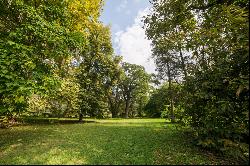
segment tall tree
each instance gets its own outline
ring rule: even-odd
[[[123,98],[125,102],[125,118],[128,118],[129,116],[129,109],[133,100],[134,100],[133,96],[139,91],[142,92],[147,93],[148,85],[150,77],[149,76],[145,71],[143,67],[139,65],[131,64],[124,62],[122,65],[123,71],[124,69],[124,74],[122,77],[121,85],[121,89],[123,94]]]
[[[108,31],[98,21],[103,3],[103,0],[88,0],[84,1],[78,0],[67,1],[55,0],[14,0],[12,1],[4,0],[0,2],[1,7],[0,12],[0,83],[0,114],[12,116],[15,113],[25,111],[29,103],[26,103],[31,96],[38,96],[47,98],[51,97],[51,102],[47,102],[48,106],[59,105],[66,102],[69,109],[77,107],[76,101],[78,97],[78,84],[75,80],[76,73],[79,72],[79,63],[83,60],[88,59],[90,47],[95,48],[91,46],[93,39],[94,29]],[[99,48],[107,52],[112,49],[110,42],[106,42],[107,46],[99,41],[96,41]]]
[[[70,22],[69,21],[69,11],[64,9],[68,7],[66,2],[56,1],[34,1],[16,0],[10,1],[4,0],[0,2],[1,7],[0,16],[1,20],[0,25],[0,74],[0,106],[0,114],[11,115],[24,111],[27,107],[27,100],[30,95],[37,91],[47,93],[51,90],[58,87],[60,80],[58,77],[60,73],[55,72],[61,67],[62,59],[72,56],[72,55],[69,49],[69,43],[72,38],[69,31]]]
[[[200,139],[200,145],[212,147],[221,147],[228,140],[235,142],[246,140],[249,135],[248,112],[249,104],[246,102],[249,97],[249,48],[248,44],[249,40],[249,22],[248,18],[249,10],[248,1],[227,1],[207,0],[209,1],[183,0],[172,1],[164,0],[152,0],[153,7],[152,14],[148,15],[145,21],[145,26],[147,35],[153,42],[153,53],[158,64],[162,64],[161,69],[171,67],[169,62],[173,62],[174,68],[183,73],[182,83],[185,90],[185,110],[186,118],[190,126],[194,128]],[[165,54],[169,59],[163,58]],[[237,146],[237,143],[231,143]],[[185,54],[190,56],[182,56]],[[159,52],[163,54],[156,54]]]
[[[100,24],[96,24],[94,28],[90,32],[88,49],[84,52],[82,52],[80,56],[81,56],[80,69],[78,76],[80,87],[80,97],[79,95],[80,102],[79,121],[82,121],[83,114],[95,115],[101,113],[101,110],[106,109],[108,107],[106,95],[106,90],[113,84],[112,82],[113,80],[109,77],[113,77],[111,73],[113,72],[116,64],[113,58],[113,50],[110,37],[110,32],[108,27],[105,27]]]
[[[115,56],[113,59],[113,65],[109,66],[111,67],[111,69],[107,75],[107,79],[105,89],[106,94],[108,101],[109,106],[109,110],[111,113],[113,118],[118,117],[118,113],[119,113],[121,108],[120,108],[123,101],[122,98],[122,93],[120,88],[121,80],[121,76],[123,71],[120,65],[120,63],[122,59],[123,58],[119,56]]]
[[[187,54],[188,52],[187,46],[188,44],[188,36],[190,32],[194,30],[196,23],[192,14],[189,10],[182,13],[177,12],[184,9],[186,4],[181,1],[152,1],[153,7],[153,13],[144,19],[144,28],[146,29],[146,33],[149,39],[152,40],[153,50],[153,57],[155,60],[158,72],[158,73],[162,79],[166,78],[169,83],[169,92],[173,91],[172,84],[173,81],[181,81],[186,79],[188,75],[187,66],[190,61]],[[172,121],[174,121],[174,110],[173,93],[170,93],[171,98],[171,107]]]

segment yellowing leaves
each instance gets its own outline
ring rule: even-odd
[[[23,103],[25,100],[24,96],[16,96],[15,101],[17,103]]]
[[[69,5],[69,7],[68,7],[72,14],[73,18],[73,23],[72,25],[75,30],[79,31],[84,32],[84,31],[86,27],[90,29],[92,28],[92,24],[97,22],[98,18],[100,15],[100,10],[102,6],[101,0],[87,0],[83,1],[79,0],[72,0]]]

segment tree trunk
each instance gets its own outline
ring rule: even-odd
[[[179,48],[180,58],[181,56],[181,61],[182,69],[184,73],[185,81],[187,78],[187,72],[184,58],[182,52],[181,48]]]
[[[202,46],[201,57],[202,55],[201,59],[202,63],[201,61],[201,66],[206,70],[207,70],[209,66],[208,67],[209,63],[208,59],[205,58],[205,50],[204,52],[205,49],[203,44]]]
[[[173,80],[169,79],[169,84],[170,98],[170,110],[171,118],[171,122],[174,122],[175,121],[174,112],[174,107],[173,94],[172,85],[172,81]]]
[[[79,113],[79,122],[82,122],[83,120],[83,114],[81,113]]]
[[[117,112],[118,111],[114,110],[110,113],[112,114],[112,118],[117,118]]]
[[[129,110],[129,100],[126,101],[125,110],[125,118],[128,118]]]
[[[175,122],[174,109],[174,103],[172,98],[170,102],[171,110],[171,122]]]
[[[113,119],[114,118],[118,117],[119,102],[119,100],[118,102],[116,97],[114,100],[115,101],[112,101],[112,97],[108,97],[109,103],[109,108]]]
[[[167,62],[168,78],[169,85],[170,97],[170,112],[171,116],[170,114],[171,118],[171,122],[174,122],[175,121],[174,112],[174,107],[173,96],[172,83],[172,79],[170,69],[169,62]]]

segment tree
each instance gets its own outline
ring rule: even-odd
[[[0,52],[0,101],[1,106],[0,110],[0,114],[12,116],[13,114],[25,111],[28,106],[26,102],[30,95],[36,92],[40,92],[47,93],[51,90],[58,87],[60,82],[58,78],[59,75],[55,71],[60,68],[63,58],[71,56],[68,43],[72,39],[68,30],[68,11],[63,9],[67,7],[67,3],[58,1],[18,1],[16,0],[10,1],[5,0],[0,2],[1,8],[0,14],[1,19]]]
[[[107,79],[110,80],[106,82],[105,90],[108,101],[109,106],[109,110],[111,113],[113,118],[120,116],[118,115],[120,111],[122,104],[123,100],[122,99],[122,93],[120,87],[121,81],[122,69],[119,64],[121,62],[122,58],[123,57],[117,56],[115,56],[113,60],[114,64],[115,65],[111,65],[112,68],[111,69],[107,75],[108,76]]]
[[[180,81],[187,78],[188,75],[187,66],[190,61],[187,54],[188,49],[187,49],[189,32],[194,30],[195,26],[195,21],[191,11],[186,11],[182,13],[177,12],[184,9],[186,4],[181,1],[152,1],[154,13],[145,18],[144,23],[144,28],[146,29],[146,33],[149,39],[152,40],[153,50],[153,57],[155,60],[159,76],[163,79],[167,78],[169,85],[169,90],[171,98],[170,106],[171,110],[172,118],[171,120],[174,121],[174,107],[172,89],[172,81]]]
[[[212,0],[204,1],[187,0],[168,1],[166,0],[160,1],[152,0],[153,10],[152,15],[148,15],[144,22],[148,38],[153,41],[153,53],[156,59],[157,64],[162,69],[173,66],[173,70],[168,70],[164,72],[170,76],[169,71],[172,71],[172,74],[172,78],[179,75],[173,71],[180,71],[184,76],[181,80],[183,87],[184,100],[185,118],[198,136],[200,145],[220,149],[224,149],[227,145],[226,141],[230,141],[231,145],[238,146],[237,142],[244,142],[249,136],[248,112],[249,104],[246,102],[249,98],[249,49],[248,44],[249,38],[248,1],[216,1]],[[189,56],[185,57],[184,53]]]
[[[132,102],[138,94],[138,93],[142,93],[147,94],[149,80],[150,78],[148,74],[145,71],[143,67],[139,65],[131,64],[125,62],[121,64],[124,71],[124,75],[122,76],[121,87],[122,92],[124,101],[125,101],[125,118],[128,118],[129,116],[129,109],[132,103]]]
[[[5,0],[0,2],[0,6],[4,6],[0,10],[0,29],[1,33],[0,38],[0,106],[0,114],[12,116],[26,110],[33,98],[43,98],[46,104],[45,108],[57,109],[61,115],[63,109],[61,106],[66,104],[68,110],[78,109],[78,84],[75,80],[75,76],[78,71],[79,64],[83,58],[88,59],[81,53],[88,53],[90,46],[89,40],[95,29],[105,29],[98,20],[103,2],[99,0],[90,1],[90,0],[83,1],[79,0],[66,1],[54,0],[17,0],[9,1]],[[38,100],[33,100],[32,108],[39,106]],[[101,45],[103,50],[104,48],[112,49],[112,46],[107,46]],[[105,43],[110,45],[110,42]]]
[[[115,71],[118,61],[113,59],[113,50],[110,38],[110,33],[108,27],[104,27],[100,24],[96,24],[96,27],[91,31],[91,35],[89,37],[89,44],[88,48],[85,52],[81,53],[82,60],[80,64],[80,70],[78,76],[80,87],[80,97],[79,95],[80,103],[80,109],[81,109],[79,113],[80,117],[80,121],[82,120],[83,114],[88,114],[93,116],[98,114],[102,112],[101,110],[107,110],[108,108],[107,97],[106,97],[108,89],[112,86],[114,79],[112,79],[113,75],[117,75],[116,71]]]
[[[169,118],[169,116],[171,120],[172,113],[171,106],[169,110],[168,106],[169,107],[170,106],[172,97],[171,99],[171,93],[173,93],[173,101],[175,104],[175,108],[182,106],[183,98],[182,100],[181,89],[181,85],[180,85],[175,82],[172,83],[172,91],[173,92],[169,91],[169,84],[168,82],[164,82],[161,86],[155,89],[150,97],[150,98],[145,107],[146,112],[148,117],[162,117],[160,116],[164,113],[162,112],[167,112],[167,118]],[[179,115],[179,113],[177,112],[175,112],[175,117]],[[179,111],[175,109],[173,109],[176,111]]]

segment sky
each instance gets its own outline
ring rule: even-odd
[[[148,0],[105,0],[105,4],[100,19],[105,25],[111,25],[112,41],[115,53],[118,55],[123,56],[123,61],[144,66],[146,71],[149,73],[154,73],[155,67],[153,59],[149,57],[151,57],[151,51],[150,40],[146,39],[145,31],[142,27],[144,22],[141,22],[142,17],[149,13],[150,4]]]

